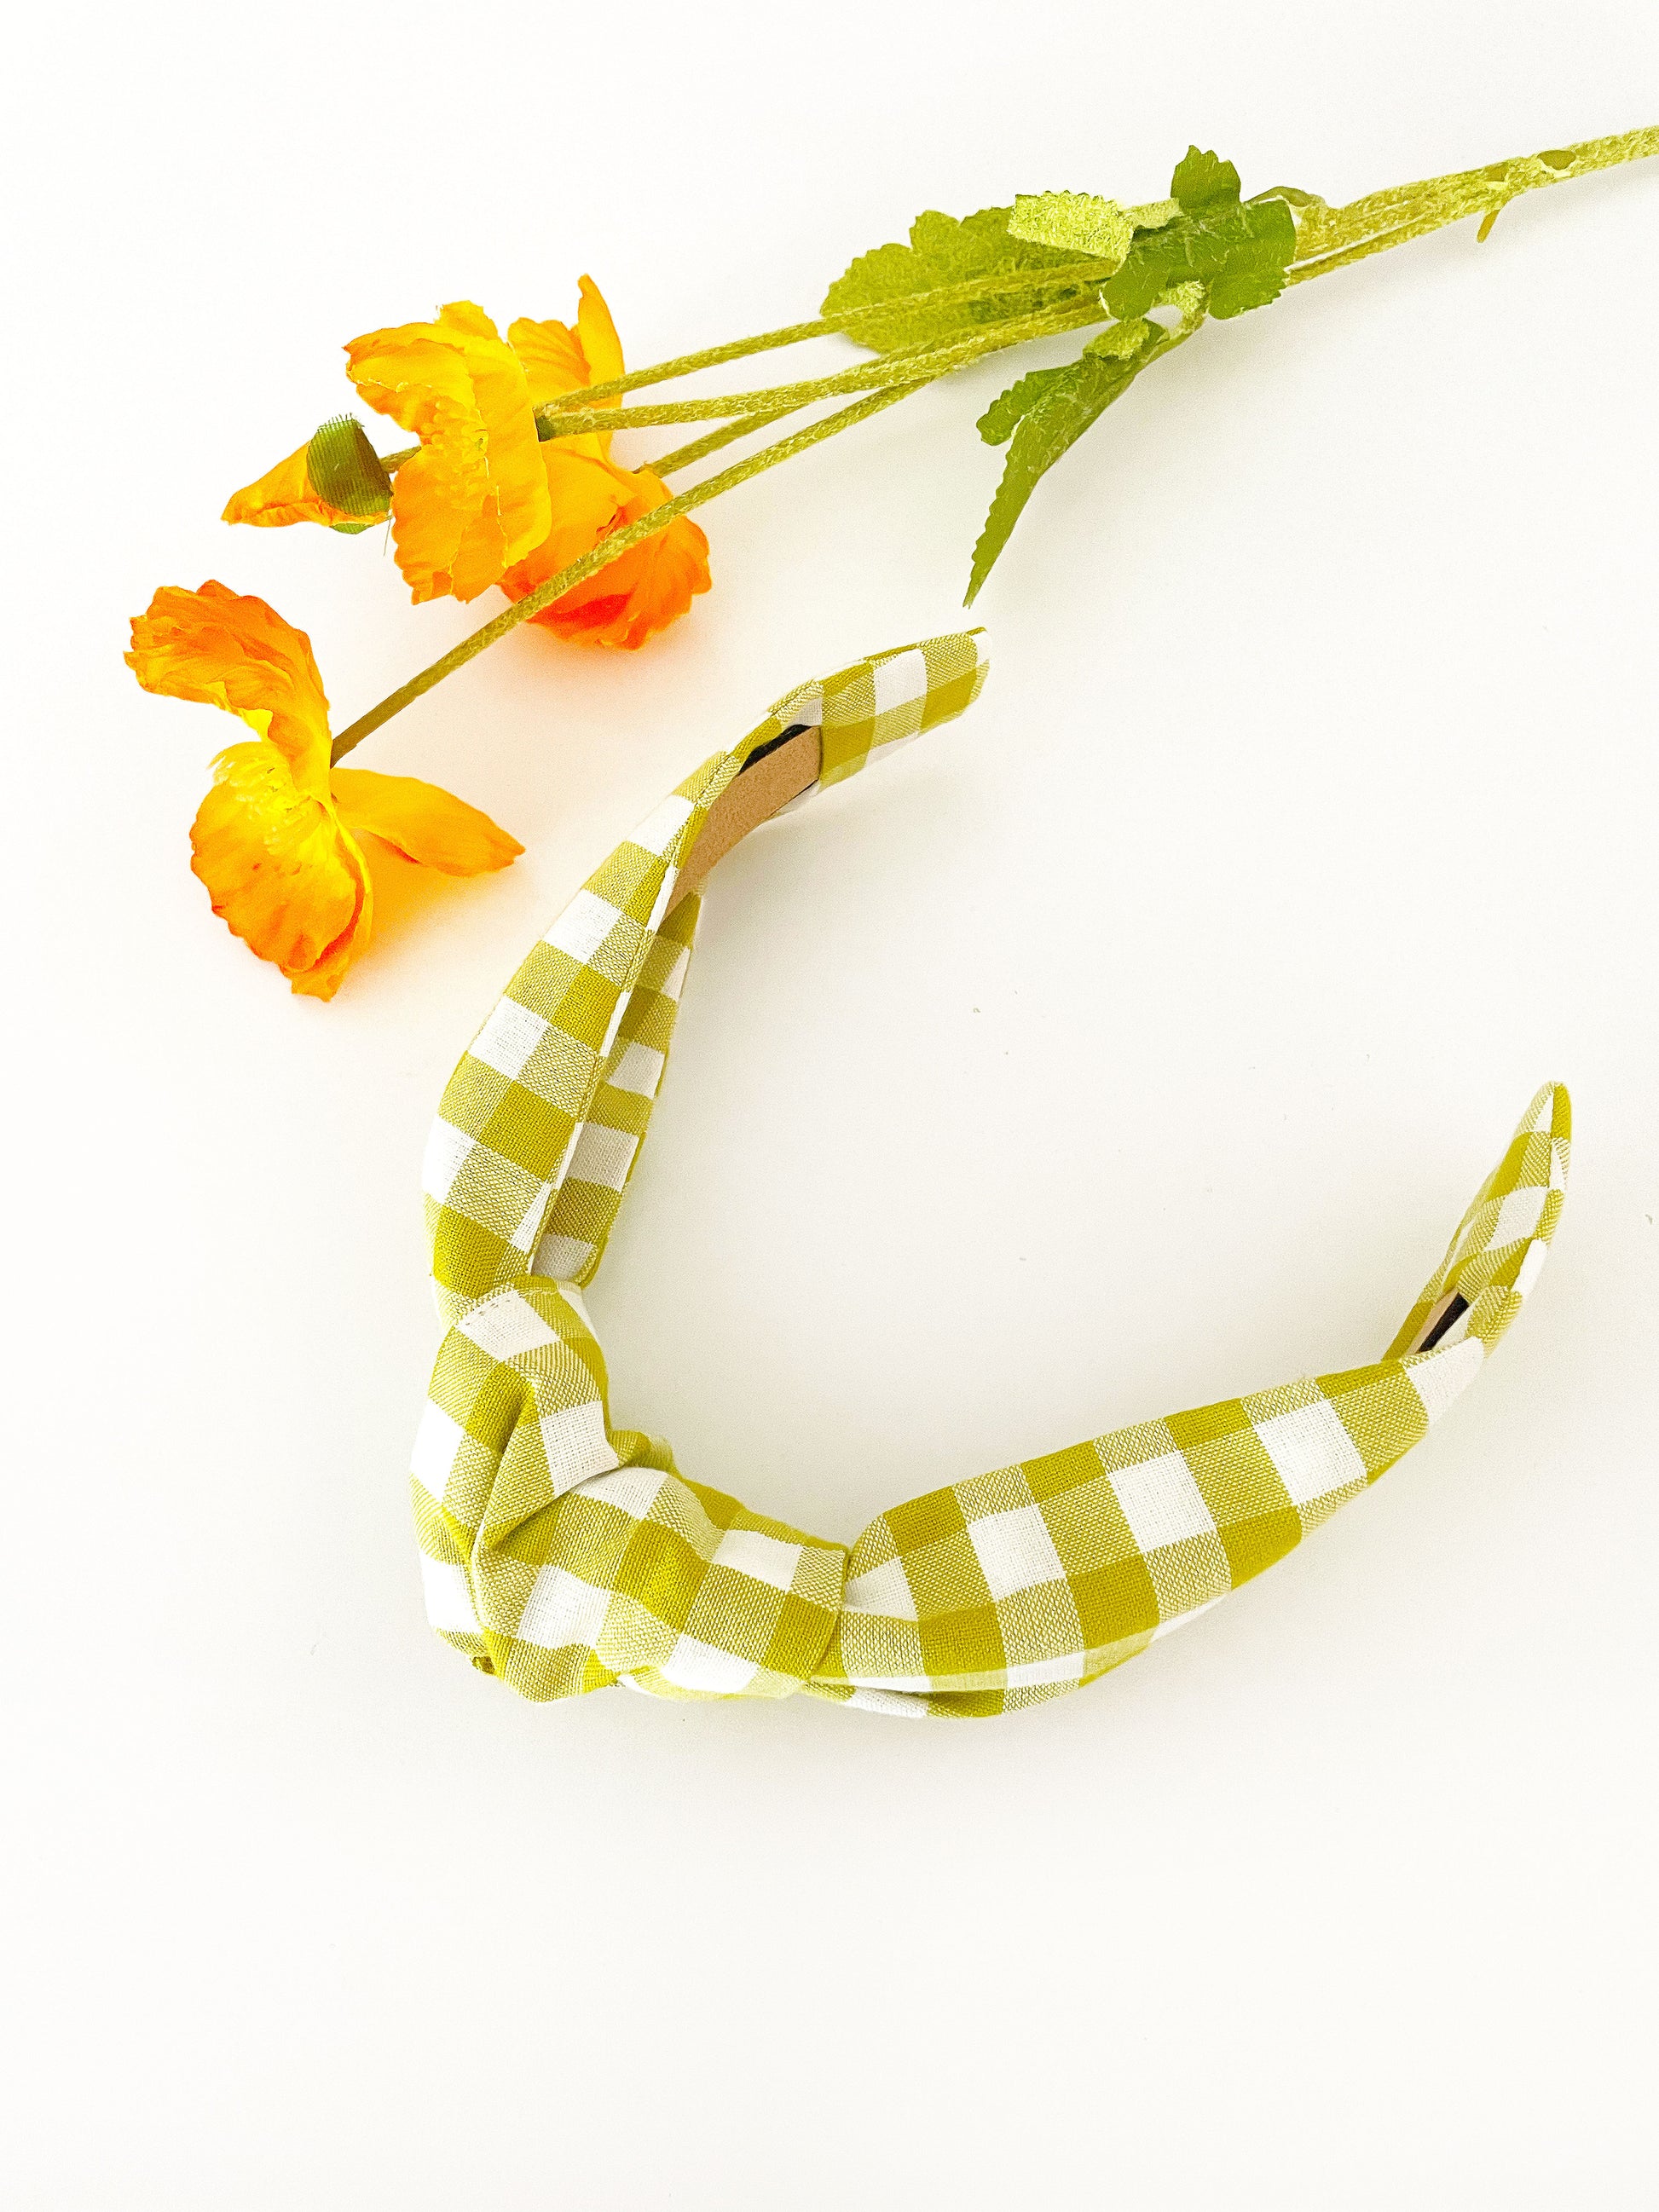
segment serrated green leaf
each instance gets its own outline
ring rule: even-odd
[[[1218,207],[1238,204],[1241,181],[1234,164],[1219,160],[1213,151],[1203,151],[1194,144],[1176,167],[1171,181],[1171,194],[1186,214],[1198,216]]]
[[[1162,228],[1177,218],[1182,211],[1179,202],[1172,198],[1132,207],[1126,210],[1138,232]]]
[[[891,313],[863,316],[848,333],[859,343],[882,353],[908,346],[943,344],[1010,315],[1017,295],[939,303],[912,296],[985,276],[1045,270],[1078,257],[1009,234],[1009,208],[988,208],[960,220],[933,210],[920,215],[911,228],[909,245],[887,244],[858,258],[830,288],[820,312],[827,317],[892,301]]]
[[[1285,193],[1241,204],[1237,170],[1214,155],[1193,147],[1176,170],[1173,185],[1182,213],[1163,228],[1138,234],[1122,266],[1103,288],[1103,297],[1112,313],[1126,319],[1142,316],[1177,286],[1193,282],[1205,287],[1209,313],[1223,319],[1269,302],[1283,289],[1285,270],[1297,246],[1295,219]]]
[[[979,419],[975,426],[985,442],[994,445],[1002,444],[1011,437],[1021,419],[1036,410],[1047,394],[1068,385],[1075,377],[1076,362],[1030,372],[1003,392]]]
[[[1048,396],[1065,391],[1075,382],[1079,363],[1075,361],[1028,373],[1002,393],[975,424],[984,441],[992,445],[1005,443],[1023,417],[1036,411]],[[1121,362],[1146,348],[1160,349],[1168,335],[1159,325],[1144,321],[1114,324],[1086,343],[1083,355]]]
[[[1247,261],[1237,257],[1212,281],[1209,291],[1209,313],[1220,320],[1270,303],[1282,293],[1285,280],[1285,265],[1268,257],[1257,263]]]
[[[1112,357],[1124,357],[1139,352],[1144,345],[1158,343],[1166,333],[1161,326],[1139,318],[1114,323],[1086,342],[1085,353]],[[1182,296],[1177,295],[1183,308],[1189,305],[1196,307],[1198,301],[1188,302]]]
[[[313,434],[307,448],[307,475],[313,491],[343,514],[364,518],[364,528],[385,515],[392,503],[392,483],[362,425],[354,417],[341,416],[325,421]],[[332,526],[349,531],[351,526]]]
[[[1095,258],[1117,268],[1127,253],[1136,229],[1132,216],[1115,202],[1087,193],[1050,192],[1017,196],[1008,228],[1011,237]]]
[[[1004,471],[974,554],[966,604],[974,601],[1040,479],[1127,388],[1146,365],[1170,343],[1167,332],[1147,324],[1145,343],[1132,354],[1110,353],[1092,343],[1078,360],[1058,369],[1035,372],[1018,382],[981,420],[981,434],[994,416],[1000,433],[991,443],[1012,435]]]

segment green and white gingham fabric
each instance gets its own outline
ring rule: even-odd
[[[822,732],[821,784],[852,775],[876,753],[960,713],[979,692],[986,666],[976,632],[886,653],[788,695],[739,745],[704,763],[589,879],[514,975],[447,1085],[425,1162],[426,1214],[444,1337],[415,1449],[413,1498],[430,1622],[448,1644],[530,1698],[560,1698],[616,1684],[678,1698],[816,1696],[894,1716],[981,1717],[1031,1705],[1095,1679],[1260,1572],[1413,1446],[1479,1371],[1536,1280],[1563,1205],[1570,1147],[1570,1103],[1560,1085],[1540,1089],[1391,1346],[1376,1363],[1178,1413],[946,1486],[883,1514],[849,1547],[787,1526],[679,1472],[665,1442],[611,1424],[605,1363],[580,1296],[599,1263],[659,1085],[700,904],[670,898],[713,806],[749,763],[798,724]]]

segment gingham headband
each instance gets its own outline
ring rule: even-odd
[[[1537,1279],[1563,1203],[1570,1146],[1570,1102],[1559,1085],[1540,1090],[1386,1353],[1375,1364],[1170,1415],[944,1487],[881,1515],[849,1549],[762,1516],[678,1470],[665,1443],[611,1424],[605,1363],[580,1295],[599,1265],[661,1079],[700,910],[696,886],[741,836],[797,797],[856,773],[872,756],[961,713],[979,693],[987,665],[977,632],[884,653],[790,694],[735,748],[706,761],[596,872],[520,968],[447,1086],[423,1177],[434,1283],[447,1326],[415,1450],[413,1498],[430,1623],[477,1667],[535,1699],[569,1696],[618,1683],[671,1698],[812,1695],[896,1716],[988,1717],[1045,1700],[1104,1674],[1268,1565],[1414,1445],[1480,1370]]]

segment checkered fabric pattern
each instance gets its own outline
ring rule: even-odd
[[[1561,1210],[1570,1148],[1570,1106],[1559,1085],[1542,1089],[1382,1360],[1145,1424],[939,1490],[879,1516],[849,1549],[749,1511],[731,1496],[680,1475],[665,1443],[611,1424],[605,1365],[580,1296],[599,1259],[657,1094],[695,933],[698,900],[668,901],[712,808],[749,760],[798,723],[822,731],[821,786],[962,710],[977,695],[986,668],[977,633],[884,653],[788,695],[738,746],[705,763],[589,880],[522,965],[450,1081],[428,1153],[424,1179],[434,1290],[447,1322],[412,1466],[414,1508],[431,1625],[477,1666],[534,1698],[567,1696],[613,1684],[685,1698],[810,1694],[907,1717],[991,1716],[1042,1701],[1096,1678],[1254,1576],[1395,1462],[1473,1379],[1534,1283]]]
[[[977,696],[988,669],[977,630],[889,651],[793,690],[731,751],[713,756],[680,785],[589,879],[520,968],[449,1081],[427,1150],[422,1178],[433,1277],[441,1317],[456,1322],[477,1298],[528,1272],[585,1283],[596,1268],[656,1096],[701,905],[692,896],[667,914],[676,881],[715,804],[748,763],[797,724],[821,730],[820,787],[854,775],[871,759],[960,714]]]
[[[854,1546],[837,1630],[805,1689],[873,1710],[904,1714],[993,1715],[1041,1701],[1097,1677],[1204,1611],[1277,1559],[1396,1462],[1472,1381],[1535,1282],[1561,1212],[1571,1139],[1568,1094],[1553,1084],[1541,1088],[1385,1358],[1373,1365],[1301,1381],[1125,1429],[927,1495],[878,1517]],[[1415,1349],[1442,1315],[1451,1316],[1431,1350]]]

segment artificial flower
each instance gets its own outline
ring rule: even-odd
[[[698,526],[680,516],[659,536],[643,542],[530,618],[564,639],[635,650],[688,610],[692,596],[709,589],[707,538]],[[604,537],[665,503],[670,495],[661,479],[648,469],[629,472],[610,461],[611,433],[592,433],[544,442],[541,447],[553,522],[540,546],[502,574],[501,588],[515,602],[599,544]],[[590,276],[580,282],[580,307],[574,330],[558,321],[516,320],[509,326],[508,339],[524,364],[533,406],[538,409],[589,385],[607,383],[624,374],[624,356],[607,304]]]
[[[633,547],[528,618],[566,640],[634,650],[688,611],[692,597],[710,589],[707,536],[689,517],[678,516],[661,532]],[[648,469],[631,472],[597,454],[569,451],[575,440],[544,445],[543,451],[555,521],[548,536],[532,553],[502,575],[501,588],[515,603],[608,535],[665,504],[671,495],[662,480]]]
[[[448,594],[466,601],[495,583],[515,602],[620,528],[662,506],[671,495],[651,470],[628,471],[611,462],[609,431],[538,441],[535,410],[624,374],[623,351],[605,300],[591,276],[581,276],[575,324],[518,318],[503,340],[483,310],[467,301],[444,307],[436,320],[371,332],[347,346],[349,374],[363,399],[420,438],[420,449],[397,465],[390,507],[396,560],[416,602]],[[694,596],[709,588],[707,538],[698,526],[683,516],[531,618],[563,638],[634,650],[687,611]],[[268,526],[308,520],[359,531],[378,518],[343,514],[311,487],[304,447],[232,498],[223,519]]]
[[[347,345],[348,373],[363,399],[420,438],[420,450],[398,466],[392,503],[392,532],[397,562],[417,603],[447,594],[466,602],[478,595],[545,538],[552,520],[526,368],[480,308],[465,301],[444,307],[434,322],[410,324],[368,333]]]
[[[221,518],[228,523],[274,528],[303,521],[317,522],[355,535],[384,517],[365,516],[333,507],[312,488],[307,468],[309,442],[276,465],[262,477],[233,495]]]
[[[258,956],[277,965],[297,993],[329,1000],[369,937],[374,908],[370,858],[386,847],[416,863],[461,877],[504,867],[524,848],[489,817],[441,788],[415,779],[331,767],[328,704],[308,640],[262,600],[208,580],[198,592],[164,587],[132,625],[132,648],[125,659],[149,691],[211,704],[240,716],[256,735],[222,751],[191,830],[192,869],[209,890],[214,909]]]
[[[532,408],[541,408],[573,392],[620,379],[625,373],[624,354],[606,302],[591,276],[579,279],[579,311],[574,329],[556,319],[537,321],[520,317],[509,326],[508,339],[525,371]],[[599,433],[558,441],[567,450],[587,451],[603,457],[610,452],[611,433]],[[599,404],[616,407],[621,401],[614,397]]]
[[[392,414],[424,440],[474,441],[489,459],[486,403],[494,409],[496,429],[506,433],[520,401],[534,410],[581,387],[611,380],[623,374],[623,354],[607,306],[592,278],[581,276],[577,324],[519,319],[509,329],[510,351],[524,378],[521,393],[511,363],[488,350],[501,344],[492,323],[468,302],[444,309],[434,324],[407,325],[358,338],[347,349],[354,381],[371,404]],[[268,527],[310,521],[357,532],[384,518],[347,513],[320,496],[309,480],[309,442],[230,498],[222,520]],[[415,559],[428,550],[421,528],[434,500],[450,493],[447,472],[435,468],[409,474],[415,458],[398,470],[404,489],[401,511],[394,492],[392,508],[416,542]],[[486,360],[499,372],[471,410],[460,386],[465,374],[472,388]],[[609,452],[606,434],[570,440],[568,446],[601,456]],[[497,438],[515,469],[528,462],[525,441]],[[457,366],[463,337],[470,337],[471,364]],[[416,598],[439,596],[441,587],[417,587]],[[436,571],[428,564],[422,580],[431,586]],[[477,320],[470,334],[460,328],[469,317]],[[397,377],[395,390],[379,372]]]

